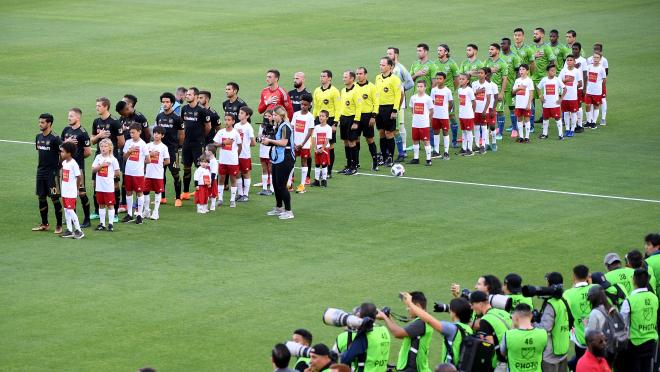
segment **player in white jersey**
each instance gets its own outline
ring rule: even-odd
[[[578,90],[578,96],[579,106],[577,116],[578,121],[574,133],[580,133],[584,132],[584,112],[582,104],[584,103],[586,87],[586,82],[587,62],[585,58],[581,56],[582,51],[580,42],[575,42],[572,46],[572,54],[575,60],[574,67],[582,72],[583,82],[582,89]],[[565,64],[564,69],[568,68]]]
[[[261,166],[261,183],[256,184],[255,186],[261,185],[262,189],[257,195],[270,196],[275,192],[271,181],[272,169],[272,165],[270,159],[270,151],[271,147],[264,145],[260,141],[259,151],[259,155]],[[263,122],[259,128],[257,138],[261,139],[264,135],[275,132],[272,124],[272,117],[273,111],[269,109],[263,113]]]
[[[543,130],[540,136],[541,139],[547,139],[548,135],[549,119],[555,119],[558,131],[558,136],[559,140],[563,140],[563,131],[561,115],[561,102],[566,93],[566,88],[561,79],[556,76],[557,70],[556,66],[553,64],[549,64],[546,69],[548,75],[542,78],[537,87],[538,95],[541,99],[543,106]]]
[[[235,121],[233,114],[227,112],[224,117],[225,121],[225,128],[221,129],[215,136],[213,140],[215,145],[220,148],[219,165],[219,178],[218,185],[224,185],[225,179],[228,176],[230,180],[230,208],[236,208],[236,203],[235,201],[237,190],[236,180],[239,173],[239,155],[242,143],[240,135],[237,130],[233,128]],[[218,191],[220,195],[219,205],[223,205],[224,189]]]
[[[305,183],[308,176],[307,159],[311,158],[310,147],[311,145],[310,138],[314,129],[314,115],[310,112],[312,97],[308,93],[300,97],[301,110],[294,113],[291,122],[294,132],[294,136],[295,154],[301,158],[301,171],[300,184],[297,186],[296,193],[305,193]],[[293,182],[293,171],[288,179],[288,185]]]
[[[519,77],[513,84],[512,92],[515,96],[515,111],[520,131],[518,141],[520,143],[529,143],[529,137],[531,129],[530,119],[532,103],[534,96],[534,85],[532,80],[528,76],[529,68],[527,64],[521,64],[519,68]]]
[[[124,186],[126,190],[127,204],[127,214],[122,221],[124,224],[135,220],[136,224],[143,224],[142,215],[144,204],[143,192],[144,190],[144,178],[145,164],[148,160],[149,155],[146,143],[141,138],[142,129],[141,125],[137,123],[133,123],[130,127],[129,131],[131,139],[125,141],[123,152],[123,157],[125,162],[124,171]],[[135,219],[133,217],[133,196],[136,195],[137,201],[137,209],[135,212]]]
[[[95,175],[95,183],[96,199],[99,206],[99,216],[100,222],[96,229],[98,231],[114,231],[113,223],[115,212],[114,208],[115,200],[115,184],[114,179],[120,177],[120,168],[118,160],[113,155],[113,144],[110,138],[104,138],[99,144],[100,154],[97,155],[92,165],[92,171]],[[105,220],[106,212],[108,216],[108,223],[106,228]]]
[[[315,128],[312,134],[312,146],[315,152],[315,180],[312,184],[312,186],[323,187],[327,187],[328,166],[330,161],[329,158],[330,140],[332,137],[332,127],[327,124],[329,113],[325,110],[321,110],[319,113],[319,123]]]
[[[607,93],[606,89],[606,85],[607,84],[603,83],[603,88],[602,101],[600,106],[601,112],[601,118],[600,125],[606,125],[607,104],[606,93]],[[600,64],[605,70],[607,77],[609,74],[609,66],[607,58],[602,55],[603,47],[602,43],[596,43],[593,47],[594,52],[597,52],[601,54],[601,59]],[[593,55],[587,59],[587,65],[593,64]],[[594,122],[598,118],[593,118]]]
[[[254,132],[251,122],[251,117],[253,113],[252,109],[246,106],[244,106],[239,109],[238,117],[240,122],[235,126],[240,133],[242,142],[241,151],[239,155],[239,166],[241,174],[241,179],[238,180],[238,195],[237,202],[247,202],[249,199],[249,189],[251,182],[251,177],[250,177],[252,168],[251,155],[251,147],[255,147],[256,143]]]
[[[413,151],[413,158],[408,164],[419,164],[419,157],[420,141],[424,141],[424,146],[426,157],[426,166],[430,166],[432,163],[431,157],[432,153],[430,142],[430,125],[433,114],[433,102],[430,96],[426,94],[426,81],[421,79],[416,84],[417,93],[410,98],[410,105],[412,116],[412,129]]]
[[[77,162],[72,158],[76,150],[76,144],[69,142],[64,142],[60,148],[60,155],[62,160],[61,169],[61,189],[62,203],[64,207],[67,230],[61,234],[61,238],[72,238],[79,239],[85,236],[81,229],[78,217],[75,211],[76,201],[78,197],[79,187],[82,183],[82,174]]]
[[[196,188],[194,197],[197,208],[197,213],[204,214],[208,212],[208,204],[209,194],[212,182],[208,159],[206,155],[202,154],[198,161],[199,166],[197,168],[194,174],[194,180]]]
[[[474,132],[475,142],[478,148],[479,154],[485,154],[485,148],[487,137],[487,123],[493,96],[492,85],[486,79],[488,68],[480,67],[477,72],[478,80],[473,81],[471,87],[475,94],[476,105],[475,106],[475,121]]]
[[[459,87],[457,90],[457,95],[459,99],[459,118],[460,128],[462,132],[462,143],[461,156],[473,156],[472,148],[473,140],[474,119],[475,117],[474,113],[476,106],[475,94],[472,89],[468,84],[471,75],[462,72],[459,76]]]
[[[600,106],[603,98],[603,88],[606,84],[607,76],[605,69],[600,63],[602,55],[596,51],[593,56],[593,63],[587,67],[587,75],[585,103],[587,106],[587,127],[594,129],[597,128],[596,123],[599,113]]]
[[[452,91],[444,85],[447,77],[444,72],[437,72],[435,78],[436,83],[435,86],[431,91],[431,98],[433,102],[433,115],[431,123],[432,124],[433,134],[435,138],[434,143],[434,151],[439,154],[440,138],[440,130],[442,130],[443,136],[444,152],[440,159],[446,160],[450,159],[449,154],[450,136],[449,138],[450,120],[450,113],[453,109],[453,98]]]
[[[144,217],[153,220],[159,220],[159,209],[164,189],[164,168],[169,165],[170,161],[169,151],[166,145],[162,143],[162,139],[166,133],[165,128],[158,126],[153,129],[153,141],[147,145],[149,156],[145,174]],[[154,208],[152,212],[149,208],[150,202],[150,191],[154,191]]]
[[[219,164],[215,155],[217,153],[217,149],[215,145],[209,144],[206,148],[205,154],[208,161],[208,168],[210,172],[211,176],[211,184],[208,190],[209,206],[209,211],[215,211],[216,209],[218,193],[219,193],[218,182],[218,178]],[[220,186],[224,188],[224,185]],[[240,164],[240,158],[239,161]]]
[[[580,106],[580,92],[582,91],[584,82],[582,70],[576,67],[575,66],[575,58],[572,54],[566,57],[566,58],[564,67],[559,76],[559,80],[563,83],[566,88],[565,94],[562,98],[561,106],[561,110],[563,113],[563,118],[565,125],[565,137],[573,137],[578,121],[578,113]]]
[[[485,138],[486,149],[489,149],[496,153],[497,150],[497,136],[498,132],[497,123],[497,111],[496,104],[498,101],[498,96],[500,90],[498,86],[495,82],[491,81],[492,71],[490,67],[486,67],[486,79],[490,84],[491,89],[490,106],[488,113],[487,120],[487,124],[489,132],[485,135],[484,140]]]

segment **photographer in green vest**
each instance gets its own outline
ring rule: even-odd
[[[654,273],[658,273],[660,277],[660,234],[654,233],[645,235],[645,240],[646,264]],[[651,282],[651,285],[655,286],[655,293],[658,294],[660,289],[660,283],[657,277],[655,283]]]
[[[496,372],[505,372],[507,367],[505,355],[500,353],[499,346],[503,338],[506,331],[512,328],[512,321],[510,313],[503,310],[492,307],[487,293],[480,291],[475,291],[470,294],[469,300],[473,310],[476,314],[482,317],[476,320],[473,327],[475,331],[479,333],[484,340],[494,345],[496,352],[493,358],[492,366]]]
[[[543,353],[543,359],[541,367],[543,372],[564,372],[568,370],[567,361],[567,356],[570,344],[570,329],[572,325],[572,318],[567,301],[558,295],[556,296],[543,297],[543,302],[540,312],[540,319],[538,323],[535,323],[535,327],[545,329],[548,339],[546,347]],[[563,277],[561,273],[557,272],[551,272],[545,275],[548,287],[558,287],[563,286]]]
[[[528,297],[524,297],[521,293],[522,289],[522,278],[519,274],[511,273],[504,278],[504,282],[503,289],[504,294],[511,298],[511,314],[519,303],[524,303],[529,305],[533,310],[533,303],[532,299]]]
[[[630,293],[632,290],[633,283],[632,278],[634,271],[632,268],[623,266],[620,256],[616,253],[607,253],[604,258],[604,263],[607,270],[605,277],[610,284],[620,284],[625,291],[626,295]]]
[[[584,265],[578,265],[573,268],[573,287],[564,292],[563,297],[567,302],[571,313],[574,319],[573,330],[571,336],[571,341],[573,341],[575,346],[575,357],[568,362],[569,370],[574,370],[578,361],[584,354],[586,350],[586,344],[584,334],[585,319],[587,319],[591,311],[591,305],[588,299],[588,292],[592,285],[590,282],[589,269]]]
[[[432,336],[432,327],[415,315],[408,306],[408,315],[411,320],[404,328],[397,324],[386,314],[379,310],[377,314],[377,319],[382,320],[394,338],[403,339],[396,366],[397,371],[410,372],[431,372],[429,365],[428,356],[429,348]],[[417,307],[426,310],[427,300],[423,293],[418,291],[409,293],[411,303]],[[399,296],[404,299],[403,294]]]
[[[312,333],[305,329],[298,329],[293,332],[292,341],[296,342],[302,345],[307,347],[311,346],[313,338]],[[309,367],[310,359],[309,357],[302,357],[302,356],[297,359],[293,369],[302,372]]]
[[[528,304],[521,303],[515,307],[512,318],[514,329],[506,331],[500,345],[500,352],[506,356],[508,369],[509,372],[542,372],[542,363],[543,355],[548,339],[546,330],[539,328],[535,328],[532,324],[532,309]]]
[[[340,356],[341,363],[351,365],[355,362],[357,363],[357,368],[354,372],[386,372],[389,358],[390,344],[390,335],[387,329],[383,326],[374,325],[377,313],[377,307],[372,303],[362,303],[356,315],[364,320],[358,330],[353,341],[344,352]]]
[[[653,360],[654,354],[658,340],[658,334],[656,329],[657,323],[658,299],[656,295],[648,290],[650,276],[648,271],[644,269],[636,269],[633,275],[634,288],[622,305],[621,314],[629,330],[629,338],[630,342],[627,350],[625,354],[625,359],[626,371],[635,372],[640,371],[650,371],[653,364]]]

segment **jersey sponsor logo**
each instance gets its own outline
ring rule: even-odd
[[[525,96],[527,92],[527,89],[522,89],[524,90],[517,90],[516,95],[521,96]]]
[[[211,184],[211,180],[209,175],[203,175],[203,179],[204,185],[209,186]]]
[[[139,161],[139,159],[140,151],[138,150],[136,151],[134,151],[130,154],[129,159],[131,161]]]
[[[588,81],[592,83],[598,82],[597,81],[598,77],[598,73],[596,72],[589,72],[588,75]]]
[[[414,114],[419,115],[423,115],[424,113],[424,104],[422,103],[416,103],[418,102],[414,103],[413,112]]]
[[[299,133],[304,133],[305,131],[306,122],[303,120],[301,120],[297,119],[295,125],[295,131]]]
[[[546,85],[545,87],[546,95],[555,95],[556,93],[556,89],[554,84],[550,84],[552,85]]]
[[[465,106],[466,102],[466,95],[459,95],[459,99],[460,103],[461,106]]]
[[[325,145],[326,143],[326,133],[322,132],[317,132],[316,135],[317,141],[316,141],[318,145]]]
[[[64,182],[69,182],[69,178],[70,172],[68,169],[63,169],[62,176],[63,183]]]
[[[234,143],[224,144],[226,143],[225,141],[231,138],[224,138],[223,136],[222,140],[223,146],[222,144],[222,149],[224,150],[231,151],[232,149],[232,144]]]
[[[153,164],[158,164],[159,162],[160,152],[156,152],[156,154],[154,154],[150,155],[150,163]]]
[[[108,175],[108,166],[106,165],[101,167],[98,172],[98,176],[103,177],[107,177]]]
[[[49,151],[51,150],[50,146],[38,145],[37,144],[37,149],[40,150]]]
[[[443,95],[435,95],[434,100],[434,104],[437,106],[444,106],[445,96]]]
[[[564,82],[566,86],[573,86],[575,78],[571,75],[566,75]]]
[[[477,92],[475,96],[476,100],[481,101],[485,101],[485,91],[483,90],[481,90]]]

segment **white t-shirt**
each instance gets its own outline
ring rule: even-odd
[[[312,136],[314,138],[316,149],[327,148],[331,147],[329,142],[332,137],[332,127],[327,124],[323,126],[319,125],[315,127]]]
[[[583,57],[581,56],[575,59],[575,67],[579,69],[581,70],[579,71],[585,72],[587,71],[588,65],[587,60]],[[568,68],[566,66],[566,64],[564,68]]]
[[[74,159],[62,162],[61,194],[62,198],[77,198],[78,194],[77,177],[81,175],[80,169],[77,163]]]
[[[214,138],[214,143],[220,143],[220,155],[218,160],[220,164],[229,165],[238,165],[238,145],[242,143],[240,134],[235,128],[228,132],[226,128],[224,128],[217,132]],[[233,140],[231,144],[226,145],[222,144],[227,138]]]
[[[301,145],[307,134],[307,132],[314,129],[314,117],[312,113],[302,114],[301,111],[298,111],[293,114],[291,121],[294,131],[294,145]],[[309,149],[311,145],[311,141],[309,139],[302,147],[306,149]]]
[[[150,155],[148,153],[147,144],[141,139],[134,141],[130,139],[126,141],[123,151],[125,155],[132,147],[138,150],[134,152],[126,159],[124,175],[135,176],[144,176],[145,166],[145,158]]]
[[[449,101],[453,101],[453,98],[451,90],[445,86],[441,89],[436,87],[431,90],[431,98],[433,102],[433,118],[438,119],[449,119]]]
[[[513,90],[516,91],[515,96],[515,109],[526,109],[530,103],[529,99],[531,94],[533,94],[534,86],[533,81],[528,77],[526,78],[520,78],[516,79],[513,85]],[[524,90],[517,91],[518,87],[523,87]]]
[[[218,163],[217,159],[214,157],[210,159],[209,160],[209,164],[210,172],[211,174],[215,174],[217,176],[219,170]],[[217,177],[216,178],[217,180]]]
[[[606,73],[604,68],[600,64],[599,66],[589,65],[587,71],[587,86],[586,93],[592,95],[602,95],[602,82],[606,77]]]
[[[474,113],[472,103],[475,99],[474,91],[469,86],[465,88],[458,88],[457,93],[459,100],[459,118],[466,119],[474,119]]]
[[[490,99],[491,97],[490,104],[490,109],[494,109],[496,104],[495,95],[499,94],[499,89],[497,85],[493,81],[489,82],[491,90],[490,91]]]
[[[563,100],[573,101],[578,99],[578,82],[583,80],[583,75],[581,70],[577,68],[570,70],[567,68],[563,68],[559,76],[559,80],[563,83],[566,88],[566,94]]]
[[[603,68],[607,69],[608,67],[608,62],[606,58],[607,57],[601,56],[601,59],[600,64]],[[587,58],[587,65],[592,65],[593,63],[593,56],[591,56]]]
[[[489,82],[485,81],[481,84],[478,79],[472,83],[472,89],[475,93],[476,106],[475,109],[477,113],[482,113],[486,107],[486,102],[490,96],[492,102],[492,88]],[[478,91],[479,89],[483,89],[482,91]]]
[[[101,166],[99,165],[106,163],[107,165],[101,167],[96,174],[95,181],[95,190],[99,192],[114,192],[114,179],[115,171],[120,170],[119,164],[116,158],[111,154],[106,157],[101,154],[97,154],[91,167]]]
[[[542,91],[544,96],[543,108],[555,108],[559,107],[558,101],[563,90],[564,85],[559,78],[555,76],[554,78],[544,77],[541,80],[538,86]]]
[[[259,154],[260,158],[264,158],[269,159],[271,147],[260,143],[259,152]],[[261,136],[263,133],[263,128],[260,124],[258,132],[258,136]]]
[[[147,145],[150,160],[146,167],[146,172],[145,174],[146,178],[155,179],[164,179],[164,166],[163,164],[165,159],[169,159],[169,152],[167,146],[161,142],[162,143],[156,144],[152,142]],[[158,153],[152,156],[150,152],[156,152]]]
[[[211,174],[209,170],[209,169],[200,166],[196,170],[194,174],[194,180],[196,185],[210,185],[211,183]]]
[[[241,141],[242,145],[240,155],[239,153],[239,158],[247,159],[251,158],[251,149],[250,145],[252,141],[255,137],[252,125],[248,122],[242,124],[239,122],[235,127],[241,137]]]
[[[429,114],[433,107],[433,102],[430,96],[425,94],[421,97],[417,94],[415,94],[410,97],[410,106],[413,112],[412,119],[412,128],[426,128],[430,127],[430,123]]]

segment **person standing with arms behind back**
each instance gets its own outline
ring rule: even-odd
[[[277,106],[273,113],[273,120],[276,127],[275,139],[271,139],[264,137],[261,138],[261,144],[272,146],[270,154],[270,158],[272,163],[272,182],[275,190],[276,202],[276,206],[266,214],[272,216],[277,216],[282,220],[294,218],[291,208],[291,198],[287,186],[288,177],[294,167],[295,159],[295,153],[293,141],[293,132],[288,118],[286,109],[281,106]]]
[[[184,166],[183,185],[183,192],[181,195],[181,200],[190,200],[190,184],[192,177],[192,166],[194,162],[198,166],[197,162],[203,152],[205,142],[205,138],[211,130],[211,116],[208,110],[203,107],[198,101],[199,90],[195,87],[190,87],[186,93],[186,101],[189,103],[182,107],[181,112],[181,117],[184,123],[184,139],[182,147],[182,158]]]
[[[32,231],[46,231],[49,229],[48,216],[48,205],[46,197],[50,197],[54,208],[57,223],[54,234],[62,234],[62,205],[60,200],[59,169],[60,165],[59,148],[62,142],[59,137],[52,132],[52,126],[54,119],[52,115],[48,113],[40,114],[39,121],[40,132],[35,139],[35,146],[38,153],[38,162],[36,178],[36,194],[38,198],[41,218],[41,223],[32,229]]]
[[[393,166],[393,158],[395,146],[394,133],[396,129],[396,122],[397,114],[401,99],[401,82],[399,78],[391,73],[395,63],[388,57],[382,57],[380,60],[380,73],[376,78],[376,105],[378,108],[378,113],[376,117],[376,124],[380,137],[380,147],[383,160],[383,164],[389,167]]]
[[[650,279],[649,272],[645,269],[636,269],[633,276],[634,285],[635,289],[629,295],[622,305],[621,314],[630,332],[629,336],[630,344],[625,354],[625,361],[626,370],[632,372],[650,371],[653,364],[653,360],[658,340],[658,334],[656,328],[657,324],[658,304],[658,299],[656,295],[647,289]]]

